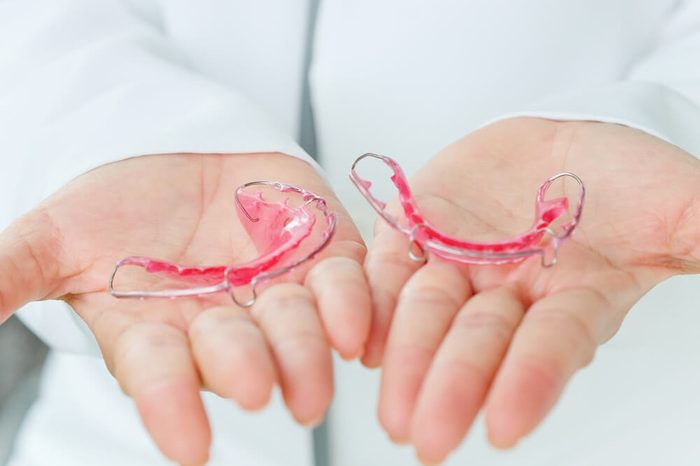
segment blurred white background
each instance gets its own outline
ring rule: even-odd
[[[0,327],[0,465],[4,465],[9,455],[15,435],[23,417],[36,395],[38,377],[46,355],[46,347],[15,318],[11,318],[8,322]]]

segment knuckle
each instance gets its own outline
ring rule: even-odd
[[[408,303],[430,309],[454,309],[459,307],[463,304],[459,298],[443,288],[435,285],[424,284],[414,286],[408,285],[400,295],[400,301],[403,303]]]
[[[47,209],[40,206],[12,223],[3,234],[3,242],[7,242],[8,252],[2,254],[3,268],[3,275],[2,279],[15,287],[35,290],[31,299],[42,299],[53,296],[57,281],[60,274],[59,267],[63,262],[60,257],[63,250],[63,242],[60,232]],[[15,293],[0,293],[0,312],[8,313],[21,303],[14,299]]]
[[[453,373],[460,374],[464,380],[469,380],[471,385],[477,386],[481,385],[485,385],[489,383],[492,377],[492,371],[475,361],[465,357],[459,357],[455,356],[441,361],[437,364],[441,369]]]
[[[310,299],[310,293],[306,288],[300,285],[291,283],[280,283],[269,288],[266,293],[260,296],[259,302],[266,305],[273,304],[279,304],[296,303]]]
[[[313,298],[309,291],[302,287],[302,290],[295,290],[288,293],[271,293],[271,289],[266,293],[261,295],[260,299],[252,307],[251,312],[254,318],[264,327],[268,325],[281,313],[295,313],[306,312],[309,308],[313,309]]]
[[[487,331],[492,334],[496,334],[499,338],[506,339],[510,337],[516,324],[501,313],[495,311],[491,312],[482,310],[471,312],[467,312],[459,314],[455,321],[454,325],[458,328],[462,329],[470,333],[474,331]]]
[[[533,320],[540,326],[547,326],[553,329],[552,334],[559,334],[562,338],[563,348],[566,356],[574,359],[577,368],[583,367],[590,363],[594,356],[598,343],[595,330],[588,321],[576,313],[570,312],[565,312],[560,309],[552,309],[548,310],[542,310],[533,316]]]
[[[48,209],[40,207],[36,209],[21,220],[19,238],[25,251],[25,255],[30,261],[32,266],[37,268],[36,273],[47,282],[58,275],[58,270],[60,262],[59,257],[63,251],[63,239],[59,229]]]
[[[284,357],[295,357],[299,355],[303,357],[321,351],[326,351],[328,347],[326,340],[322,336],[315,332],[309,331],[296,331],[298,332],[289,333],[281,335],[277,338],[271,341],[271,345],[275,353],[279,355],[284,355]]]
[[[389,268],[400,269],[404,269],[413,265],[408,255],[408,245],[405,250],[397,247],[388,248],[384,247],[375,247],[369,256],[367,262],[367,269],[369,274],[380,278],[387,275]]]
[[[198,314],[191,322],[188,329],[188,334],[192,340],[200,340],[207,341],[207,337],[211,336],[214,332],[228,331],[235,329],[239,329],[243,330],[255,327],[253,320],[247,313],[238,309],[222,307],[220,308],[212,308]]]
[[[532,355],[530,356],[524,356],[518,360],[518,365],[520,369],[525,376],[525,379],[529,385],[536,387],[538,392],[545,393],[556,393],[561,389],[570,374],[562,364],[554,359],[547,359]]]
[[[306,280],[307,285],[317,285],[325,281],[337,278],[340,273],[345,280],[356,277],[363,276],[363,271],[359,262],[349,258],[341,256],[335,256],[324,259],[319,262],[309,271]]]
[[[187,344],[187,337],[175,328],[163,325],[144,322],[131,325],[120,334],[115,343],[113,367],[115,378],[121,380],[125,373],[129,372],[150,354],[164,350],[180,348],[183,344]]]

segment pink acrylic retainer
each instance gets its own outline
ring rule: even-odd
[[[118,261],[110,278],[109,291],[116,298],[165,298],[198,297],[227,291],[235,303],[242,307],[249,307],[253,305],[257,296],[257,287],[261,282],[282,276],[312,259],[330,242],[336,227],[336,214],[329,210],[324,198],[298,187],[274,181],[254,181],[239,187],[234,195],[239,218],[261,256],[249,261],[231,265],[201,266],[182,265],[141,256],[130,256]],[[115,286],[115,278],[125,267],[135,267],[145,272],[147,278],[170,280],[178,286],[161,289],[133,289],[134,285],[125,290]],[[250,192],[249,188],[263,187],[283,196],[282,200],[268,200],[262,192]],[[246,300],[239,300],[233,290],[240,287],[249,287],[252,297]],[[320,220],[320,232],[313,230]],[[300,205],[292,205],[292,198]]]
[[[516,237],[496,242],[476,242],[459,239],[440,232],[422,215],[414,199],[406,177],[398,163],[389,157],[369,153],[361,156],[353,162],[350,178],[360,192],[377,212],[388,224],[408,238],[409,242],[408,251],[409,257],[416,262],[425,262],[430,252],[448,260],[470,264],[503,264],[520,262],[532,256],[540,256],[543,267],[550,267],[557,263],[559,249],[564,241],[572,235],[580,220],[585,199],[585,187],[581,179],[574,174],[566,172],[555,175],[544,182],[538,189],[535,205],[535,220],[528,230]],[[389,167],[392,172],[390,179],[396,189],[405,219],[401,220],[386,211],[386,203],[378,198],[371,192],[372,182],[360,177],[356,170],[359,163],[368,158],[380,160]],[[579,197],[570,219],[556,228],[551,225],[569,211],[569,200],[565,197],[545,200],[546,193],[554,181],[564,177],[573,178],[579,185]],[[547,253],[547,245],[550,245],[551,253]]]

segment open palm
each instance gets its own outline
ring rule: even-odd
[[[535,192],[540,183],[563,170],[580,175],[588,190],[581,225],[561,249],[557,266],[543,270],[538,257],[515,265],[496,266],[458,265],[433,256],[422,268],[407,258],[407,241],[380,221],[377,226],[374,243],[366,263],[375,308],[372,329],[363,361],[369,365],[383,364],[379,412],[381,422],[393,440],[414,443],[419,456],[430,463],[442,461],[462,440],[478,412],[485,405],[488,434],[494,446],[509,447],[534,428],[550,410],[573,373],[590,362],[598,345],[613,336],[632,305],[650,288],[674,274],[700,271],[700,162],[678,148],[639,131],[617,125],[587,122],[558,122],[527,118],[502,121],[480,130],[451,145],[429,162],[411,181],[419,207],[433,224],[453,236],[487,241],[505,239],[525,230],[533,221]],[[550,196],[576,196],[577,185],[563,183],[552,186]]]
[[[329,342],[346,358],[359,356],[369,327],[370,299],[361,266],[365,251],[359,236],[326,184],[308,164],[282,154],[250,154],[242,155],[164,155],[136,158],[101,167],[78,178],[8,228],[0,237],[0,316],[5,317],[29,300],[62,299],[68,302],[94,332],[107,365],[127,394],[134,398],[144,423],[163,453],[182,464],[204,464],[210,441],[210,431],[199,392],[201,387],[238,402],[243,408],[254,409],[264,406],[277,382],[292,413],[300,423],[311,424],[320,421],[330,401],[333,388]],[[233,193],[241,183],[269,178],[304,187],[325,197],[339,218],[335,239],[310,269],[295,281],[273,285],[263,292],[250,312],[235,306],[228,295],[176,300],[117,300],[105,291],[114,262],[127,255],[144,255],[186,264],[232,264],[258,255],[236,216]]]

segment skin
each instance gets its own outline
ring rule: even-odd
[[[559,263],[551,269],[542,269],[538,257],[516,265],[498,266],[457,265],[432,256],[422,268],[407,258],[407,241],[380,221],[376,225],[374,242],[365,264],[374,306],[372,329],[362,361],[370,367],[383,366],[378,414],[382,425],[394,441],[413,444],[420,459],[429,465],[442,462],[462,441],[479,411],[484,410],[489,441],[497,447],[510,448],[536,427],[551,410],[574,372],[590,363],[598,346],[613,336],[631,307],[652,287],[675,274],[700,273],[700,161],[672,145],[634,129],[611,124],[588,122],[556,122],[527,117],[501,121],[472,133],[441,151],[410,181],[421,209],[441,230],[459,237],[489,240],[508,238],[528,227],[534,215],[534,196],[540,183],[557,172],[570,171],[584,179],[588,192],[581,225],[560,251]],[[554,185],[548,197],[577,194],[575,183]],[[397,212],[396,202],[388,208]]]
[[[333,393],[331,347],[348,359],[360,356],[370,327],[370,296],[361,264],[366,250],[356,230],[328,186],[309,164],[282,154],[210,155],[175,154],[141,157],[107,165],[79,177],[0,233],[0,323],[26,302],[43,299],[61,299],[70,304],[91,329],[99,344],[107,367],[135,403],[146,428],[164,455],[182,465],[205,464],[212,435],[199,391],[205,389],[232,400],[247,410],[265,407],[274,386],[279,386],[292,416],[304,426],[321,422]],[[330,245],[311,267],[295,272],[294,279],[266,287],[251,310],[237,308],[226,294],[205,299],[151,300],[118,300],[106,293],[107,280],[117,259],[135,253],[188,264],[221,264],[245,260],[257,255],[235,212],[233,193],[240,184],[258,179],[275,179],[303,186],[325,197],[339,216],[338,230]]]
[[[589,193],[581,226],[561,251],[559,265],[544,271],[536,260],[509,266],[459,266],[434,257],[422,268],[407,260],[406,241],[379,221],[372,250],[365,261],[365,247],[351,222],[327,186],[309,165],[282,154],[208,155],[177,154],[142,157],[104,166],[79,177],[0,233],[0,322],[26,302],[43,299],[65,299],[89,326],[100,344],[107,367],[134,401],[151,436],[165,455],[184,466],[206,463],[211,435],[199,392],[203,387],[248,409],[261,409],[277,384],[294,418],[309,426],[321,420],[332,397],[331,347],[348,359],[361,356],[368,367],[383,366],[379,419],[393,440],[412,443],[423,462],[438,463],[460,444],[478,411],[485,408],[489,438],[495,446],[510,447],[537,426],[556,401],[571,375],[590,361],[598,345],[611,337],[632,305],[651,287],[674,274],[697,273],[700,268],[700,162],[677,148],[638,131],[610,124],[513,119],[476,131],[437,154],[411,181],[421,209],[447,233],[479,240],[502,239],[526,228],[531,220],[535,190],[543,180],[560,171],[569,170],[583,177]],[[253,179],[276,179],[304,186],[326,197],[339,216],[338,234],[323,255],[289,281],[268,287],[251,310],[237,309],[225,295],[205,300],[115,300],[105,292],[106,280],[117,258],[138,253],[182,263],[203,264],[236,262],[256,255],[232,208],[235,187]]]

